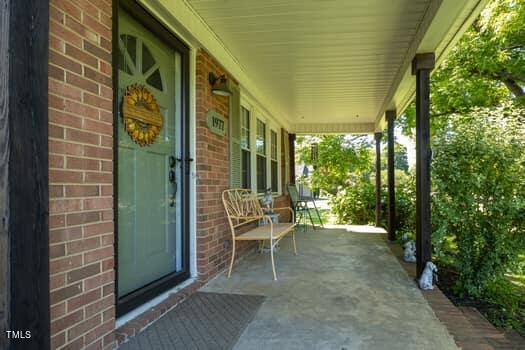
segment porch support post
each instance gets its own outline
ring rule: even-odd
[[[381,141],[382,135],[381,131],[374,134],[376,143],[376,201],[375,222],[375,226],[378,227],[380,226],[381,212]]]
[[[48,90],[49,0],[0,0],[0,275],[0,349],[46,350],[50,348],[49,260],[48,129]],[[11,334],[5,331],[17,331],[17,339]]]
[[[396,110],[388,110],[386,113],[387,125],[388,141],[387,139],[388,145],[387,144],[388,154],[387,170],[388,178],[388,238],[390,241],[394,241],[396,237],[396,228],[397,224],[396,220],[395,191],[395,180],[394,147],[394,122],[396,118]]]
[[[290,170],[289,175],[290,173],[290,179],[288,179],[289,182],[295,184],[295,175],[296,177],[295,170],[295,146],[296,134],[289,134],[289,162]]]
[[[431,159],[430,138],[430,123],[429,119],[430,99],[430,73],[435,64],[435,58],[434,53],[425,53],[423,54],[417,54],[412,61],[412,74],[416,76],[416,258],[417,256],[416,266],[417,276],[420,276],[427,261],[432,260],[431,241],[431,208],[430,185],[430,163]]]

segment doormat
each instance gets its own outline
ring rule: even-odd
[[[264,296],[196,292],[147,328],[142,332],[120,346],[119,349],[129,350],[186,349],[211,349],[215,350],[222,349],[232,349],[245,328],[252,320],[265,298]]]

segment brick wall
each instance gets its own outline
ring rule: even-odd
[[[222,137],[210,132],[206,125],[205,114],[212,108],[216,110],[227,119],[229,114],[229,98],[212,94],[210,85],[208,81],[208,73],[213,71],[216,75],[227,74],[231,80],[232,78],[205,50],[198,50],[196,62],[196,134],[197,192],[197,265],[200,281],[207,281],[228,265],[231,258],[231,247],[225,247],[225,240],[231,240],[231,233],[226,219],[221,197],[221,192],[229,187],[229,140],[227,136]],[[241,242],[237,250],[239,257],[254,245],[249,242]]]
[[[111,0],[50,0],[49,107],[50,261],[51,339],[52,348],[88,348],[92,349],[111,348],[115,345],[113,331],[115,325],[114,264],[113,181],[113,138],[111,42],[112,9]]]
[[[211,88],[208,82],[208,73],[212,72],[217,75],[226,74],[230,80],[234,79],[205,51],[201,49],[197,54],[196,71],[196,96],[197,114],[196,118],[197,144],[197,172],[198,176],[197,185],[197,251],[199,279],[203,281],[207,281],[229,265],[231,257],[231,245],[225,248],[225,241],[231,241],[231,232],[227,222],[221,198],[222,191],[229,187],[229,138],[218,136],[209,131],[206,125],[205,116],[207,111],[213,108],[227,118],[229,114],[229,98],[211,94]],[[236,258],[240,258],[254,249],[254,242],[237,242]],[[275,207],[289,206],[289,197],[282,196],[275,199]],[[282,219],[288,219],[288,214],[284,213]]]

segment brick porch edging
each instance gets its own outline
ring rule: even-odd
[[[448,331],[453,337],[457,346],[464,350],[514,350],[525,349],[525,340],[520,335],[513,331],[504,331],[496,328],[476,309],[472,307],[456,307],[439,288],[435,287],[434,290],[420,291],[433,310],[436,316],[446,327]],[[404,262],[402,258],[403,254],[402,248],[398,244],[387,241],[387,244],[402,266],[410,277],[415,279],[416,275],[415,264]]]

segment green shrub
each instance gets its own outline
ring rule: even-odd
[[[375,221],[375,186],[366,175],[360,175],[349,181],[345,188],[340,187],[336,194],[331,197],[331,204],[332,212],[336,217],[338,223],[345,224],[349,223],[356,224],[373,224]]]
[[[494,110],[477,110],[467,115],[452,117],[446,127],[436,135],[433,144],[434,156],[432,173],[435,193],[433,197],[433,242],[437,255],[452,254],[459,276],[455,288],[458,293],[477,297],[481,296],[489,284],[503,277],[504,273],[518,263],[518,255],[524,249],[525,157],[525,129],[523,124],[519,122],[519,116],[524,114],[523,110],[504,107]]]
[[[343,224],[375,224],[375,177],[366,172],[361,174],[352,176],[346,187],[340,187],[338,192],[331,199],[331,206],[333,214],[336,215],[337,222]],[[415,184],[413,174],[408,174],[401,170],[395,170],[397,233],[405,233],[412,234],[415,228]],[[381,206],[381,224],[384,228],[388,228],[388,202],[387,171],[382,171]]]

